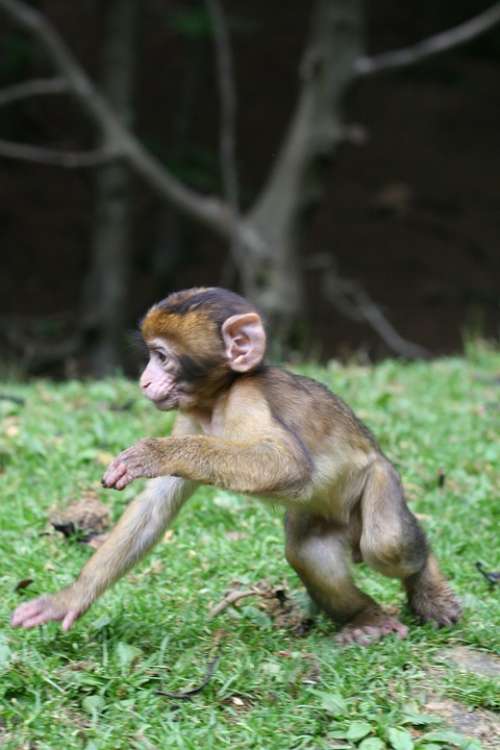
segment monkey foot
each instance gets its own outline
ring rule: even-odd
[[[406,637],[409,629],[397,619],[382,610],[377,608],[362,611],[346,625],[342,629],[339,634],[335,637],[335,641],[340,645],[346,645],[355,644],[365,646],[373,643],[391,634],[395,634],[398,638],[402,639]]]
[[[462,613],[462,608],[457,598],[451,589],[445,585],[441,585],[434,589],[426,588],[414,593],[409,599],[409,604],[411,609],[418,619],[423,623],[428,622],[433,624],[438,627],[452,626],[460,620]]]

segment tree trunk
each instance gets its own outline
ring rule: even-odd
[[[354,77],[354,62],[362,52],[362,24],[363,12],[361,0],[318,0],[314,10],[309,38],[300,66],[301,88],[297,104],[288,131],[267,182],[245,220],[264,241],[265,257],[257,257],[254,252],[245,252],[241,272],[246,294],[259,305],[267,315],[278,336],[289,336],[299,318],[304,304],[303,275],[300,253],[303,237],[311,222],[312,209],[320,202],[327,167],[343,135],[341,112],[342,98]]]
[[[99,168],[96,177],[96,213],[93,230],[91,267],[85,284],[83,322],[89,345],[90,368],[93,374],[100,376],[116,371],[121,366],[124,333],[127,316],[127,290],[131,267],[130,168],[125,162],[117,161]],[[137,21],[137,0],[106,0],[101,3],[104,27],[101,89],[125,126],[130,127],[132,119],[132,95],[136,42],[135,37]]]

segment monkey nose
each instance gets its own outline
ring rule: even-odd
[[[147,390],[151,384],[152,381],[150,380],[145,380],[141,379],[140,382],[140,386],[143,390]]]

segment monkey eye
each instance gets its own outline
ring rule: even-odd
[[[150,348],[149,352],[151,357],[157,358],[160,363],[160,364],[164,364],[167,360],[167,354],[163,351],[159,349],[154,348]]]

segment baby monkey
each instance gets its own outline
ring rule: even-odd
[[[406,504],[398,474],[369,431],[344,402],[314,380],[265,364],[266,334],[257,308],[235,293],[219,288],[195,288],[174,293],[150,309],[140,327],[150,359],[140,379],[140,388],[159,410],[179,410],[171,437],[142,439],[114,459],[103,476],[103,486],[120,490],[139,477],[151,478],[144,492],[131,503],[105,543],[85,565],[77,580],[65,589],[20,605],[13,615],[12,625],[28,628],[58,619],[67,631],[105,589],[133,566],[159,539],[199,482],[254,496],[285,507],[286,557],[319,607],[343,626],[336,639],[341,643],[368,644],[392,633],[401,638],[407,635],[407,628],[356,586],[350,573],[349,554],[385,575],[400,579],[407,593],[409,605],[419,620],[445,626],[458,622],[461,608],[431,553],[424,534]]]

